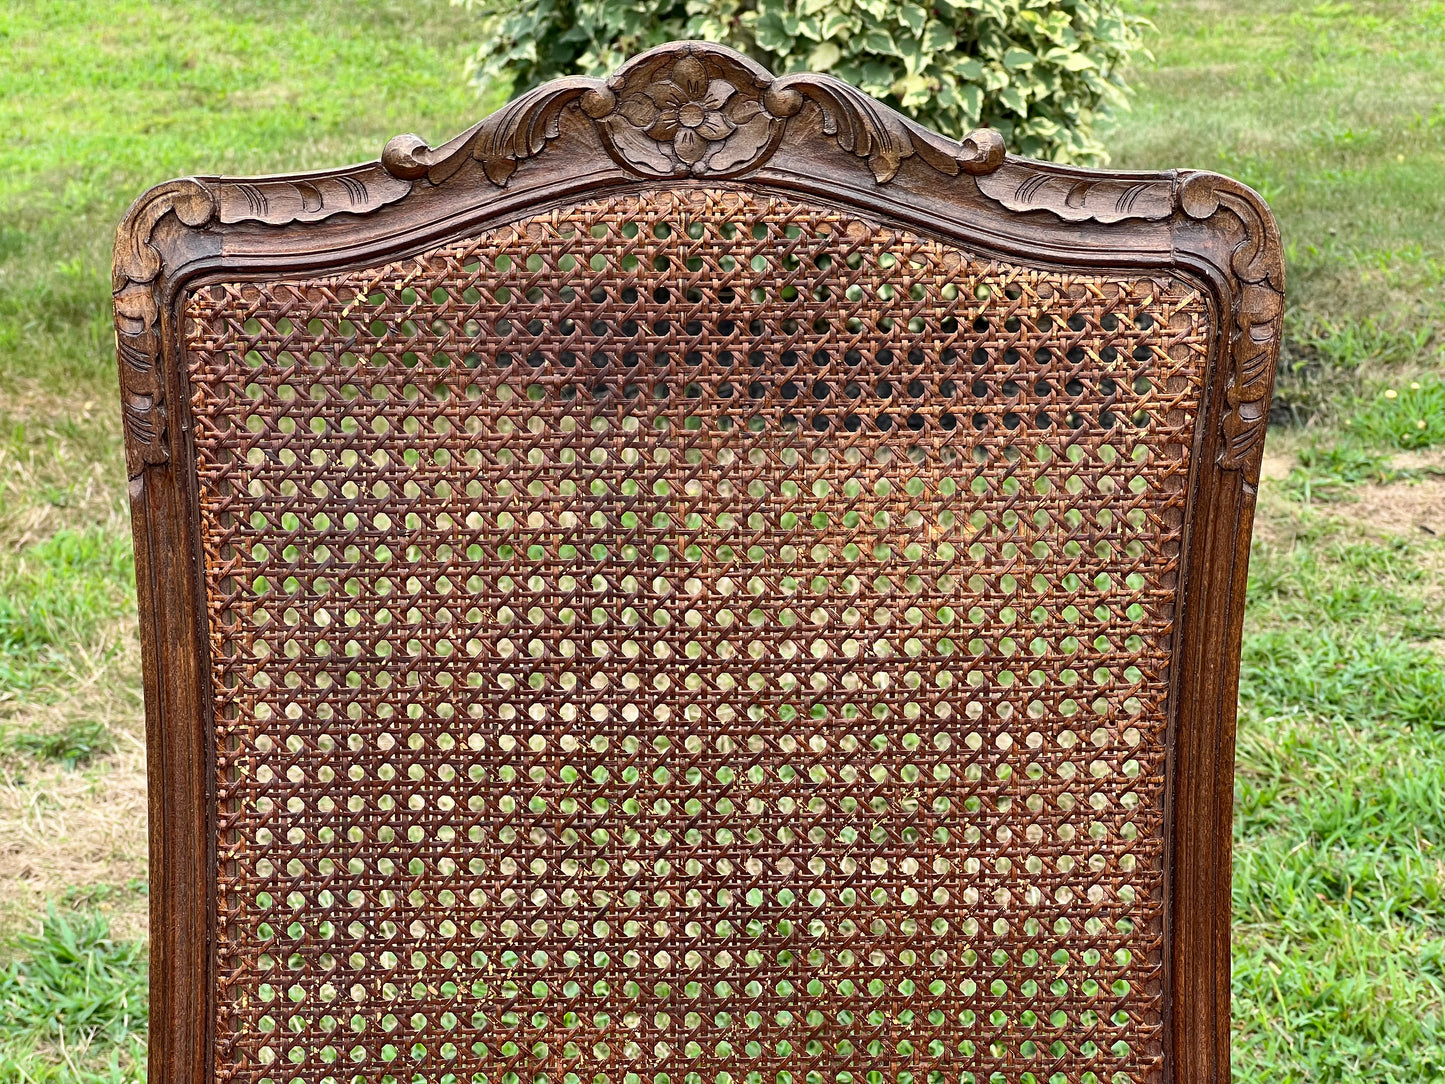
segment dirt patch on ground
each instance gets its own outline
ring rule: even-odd
[[[1417,470],[1437,472],[1445,472],[1445,449],[1438,448],[1419,451],[1404,451],[1395,453],[1390,459],[1391,465],[1400,470]]]
[[[1262,459],[1260,476],[1262,481],[1282,481],[1287,478],[1295,463],[1295,458],[1292,454],[1278,453],[1267,450]]]
[[[1409,537],[1418,540],[1445,537],[1445,472],[1431,471],[1420,476],[1383,485],[1359,486],[1355,492],[1359,499],[1347,512],[1367,530],[1375,533]]]
[[[1272,431],[1261,462],[1260,478],[1253,531],[1254,543],[1268,548],[1287,547],[1292,543],[1297,509],[1285,496],[1283,484],[1296,464],[1292,441],[1293,433],[1279,434]]]
[[[110,914],[114,933],[125,938],[146,936],[148,903],[144,888],[147,867],[146,778],[138,651],[133,616],[117,621],[92,644],[76,647],[74,665],[47,690],[20,692],[0,690],[0,942],[17,929],[35,930],[48,905],[92,907]],[[124,497],[125,474],[114,401],[83,387],[70,394],[31,381],[6,380],[0,415],[0,546],[16,551],[63,530],[102,526],[121,539],[129,533]],[[26,750],[20,739],[53,736],[78,727],[92,735],[99,726],[113,750],[75,768]]]

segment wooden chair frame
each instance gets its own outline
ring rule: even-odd
[[[1028,268],[1171,275],[1204,291],[1214,320],[1189,471],[1169,702],[1164,818],[1164,1056],[1149,1078],[1200,1084],[1229,1077],[1231,803],[1235,712],[1247,561],[1268,409],[1280,339],[1284,282],[1279,231],[1261,198],[1241,183],[1206,171],[1124,173],[1068,167],[1007,156],[997,134],[981,129],[959,143],[926,130],[834,78],[806,73],[775,78],[748,59],[721,47],[691,42],[665,45],[630,61],[610,79],[567,78],[539,87],[435,150],[413,135],[393,138],[378,161],[326,172],[246,179],[200,176],[167,182],[140,196],[120,225],[115,248],[114,301],[142,632],[149,758],[151,881],[151,1079],[176,1084],[228,1075],[215,1061],[217,844],[212,631],[206,600],[185,306],[213,284],[290,280],[382,265],[542,210],[644,189],[688,192],[705,186],[834,207]],[[715,94],[746,102],[722,131],[685,138],[641,111],[638,95],[691,74],[697,64]]]

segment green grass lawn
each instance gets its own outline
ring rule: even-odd
[[[1289,339],[1280,389],[1282,401],[1297,406],[1297,420],[1322,411],[1331,422],[1364,386],[1393,368],[1438,363],[1445,309],[1445,93],[1445,3],[1416,0],[1364,3],[1315,3],[1296,0],[1160,0],[1136,5],[1159,27],[1150,44],[1157,63],[1137,72],[1135,107],[1117,134],[1115,164],[1133,168],[1184,166],[1220,170],[1247,182],[1268,198],[1280,221],[1286,247]]]
[[[500,103],[480,103],[463,79],[468,16],[442,2],[176,2],[16,0],[0,10],[0,265],[0,856],[0,910],[0,1081],[137,1080],[144,1071],[144,828],[133,801],[143,782],[132,566],[116,399],[109,293],[110,248],[115,224],[136,194],[164,178],[196,172],[260,173],[315,168],[375,157],[390,135],[409,130],[439,142]],[[45,897],[59,908],[47,918]]]
[[[1160,30],[1151,44],[1157,63],[1138,72],[1136,105],[1118,135],[1118,164],[1139,168],[1186,164],[1233,173],[1265,193],[1278,215],[1287,248],[1288,336],[1276,415],[1307,426],[1272,431],[1269,450],[1292,466],[1286,478],[1264,486],[1250,581],[1238,749],[1235,863],[1235,1073],[1240,1080],[1405,1082],[1445,1080],[1445,682],[1441,596],[1445,546],[1424,531],[1380,532],[1361,506],[1362,485],[1388,480],[1402,505],[1439,489],[1439,478],[1391,465],[1391,453],[1445,443],[1445,287],[1445,3],[1299,3],[1253,0],[1240,3],[1141,4]]]
[[[1154,59],[1135,72],[1136,106],[1111,139],[1123,167],[1200,166],[1240,175],[1273,201],[1287,242],[1290,301],[1280,417],[1293,423],[1272,432],[1251,576],[1240,729],[1235,862],[1235,1066],[1240,1081],[1445,1081],[1445,542],[1415,524],[1445,493],[1438,470],[1445,441],[1445,4],[1191,0],[1137,5],[1155,21]],[[486,112],[462,79],[469,17],[440,0],[93,2],[12,1],[0,12],[0,379],[0,856],[14,839],[29,872],[0,871],[0,1081],[135,1079],[143,1069],[143,831],[121,798],[143,786],[130,555],[114,385],[108,285],[110,234],[129,200],[151,183],[188,172],[276,172],[373,158],[390,134],[411,130],[437,142]]]

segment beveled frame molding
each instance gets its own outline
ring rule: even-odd
[[[1081,269],[1162,269],[1188,276],[1208,290],[1219,322],[1193,464],[1172,695],[1166,811],[1166,1079],[1195,1084],[1229,1079],[1230,861],[1235,704],[1249,539],[1281,328],[1284,281],[1279,231],[1261,197],[1237,181],[1207,172],[1126,173],[1084,170],[1005,156],[999,134],[981,129],[959,143],[927,130],[834,78],[806,73],[775,79],[749,59],[722,47],[687,41],[662,46],[629,61],[608,81],[570,77],[536,88],[434,151],[416,136],[395,137],[377,162],[325,172],[247,179],[205,176],[171,181],[141,195],[120,223],[113,280],[119,370],[138,578],[149,750],[152,909],[151,1080],[175,1084],[212,1079],[211,894],[215,882],[207,629],[200,587],[197,495],[179,324],[186,291],[210,281],[314,274],[379,264],[544,208],[616,190],[720,183],[791,193],[825,204],[840,204],[1027,265]]]

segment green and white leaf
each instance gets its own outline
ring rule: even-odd
[[[482,86],[507,79],[517,94],[550,78],[576,72],[604,76],[631,55],[670,39],[697,38],[721,42],[747,53],[774,71],[825,70],[858,86],[931,127],[957,137],[982,123],[999,129],[1013,152],[1058,161],[1099,164],[1108,160],[1096,131],[1115,111],[1127,108],[1128,90],[1122,75],[1131,57],[1147,57],[1142,38],[1150,23],[1132,12],[1132,0],[900,0],[452,0],[478,13],[477,32],[482,44],[468,66],[469,77]]]

